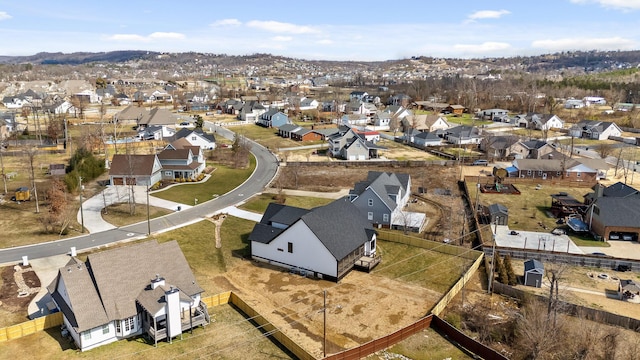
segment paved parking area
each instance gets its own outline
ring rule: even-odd
[[[584,251],[580,248],[566,235],[555,235],[548,232],[519,231],[514,235],[510,234],[511,230],[506,226],[492,226],[492,231],[496,230],[496,246],[501,247],[507,247],[534,250],[562,252],[566,252],[576,254],[584,254]]]
[[[618,258],[633,259],[640,260],[640,243],[636,241],[611,240],[607,242],[612,246],[608,247],[580,247],[585,253],[590,254],[594,252],[604,253],[604,254]]]

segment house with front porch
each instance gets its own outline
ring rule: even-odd
[[[237,112],[237,116],[238,120],[250,122],[256,122],[262,114],[263,114],[268,110],[258,101],[246,101]]]
[[[151,126],[175,126],[177,121],[177,117],[167,109],[162,109],[158,107],[155,107],[148,112],[143,114],[142,117],[137,120],[137,124],[139,128],[143,128]]]
[[[555,155],[551,155],[557,153],[556,149],[545,141],[541,140],[531,140],[527,141],[519,141],[514,144],[511,148],[511,154],[514,158],[521,159],[533,159],[554,158],[554,156],[559,159],[561,154]]]
[[[270,202],[259,223],[255,225],[249,237],[252,259],[288,269],[292,272],[337,282],[357,266],[370,270],[381,260],[376,255],[376,233],[369,222],[347,198],[341,198],[326,205],[314,208],[309,210]]]
[[[201,128],[191,129],[183,128],[174,134],[173,138],[174,140],[185,139],[191,146],[195,146],[199,147],[203,150],[212,150],[216,148],[216,140],[214,134],[205,133]]]
[[[178,179],[183,180],[195,180],[205,170],[205,161],[201,146],[193,146],[184,138],[172,142],[164,148],[157,156],[162,167],[162,179],[173,181]]]
[[[548,131],[552,129],[560,129],[564,128],[564,122],[561,118],[554,114],[532,114],[530,122],[531,127],[535,129],[544,131]]]
[[[516,171],[517,177],[524,178],[546,180],[558,180],[559,179],[589,183],[594,183],[601,179],[606,178],[609,166],[603,159],[515,159],[512,164]]]
[[[256,124],[266,127],[271,128],[278,128],[283,125],[290,123],[288,116],[280,111],[276,108],[270,108],[269,110],[259,116],[258,121],[257,119]]]
[[[198,284],[177,242],[173,241],[158,243],[154,240],[90,254],[84,262],[73,256],[65,266],[59,269],[56,278],[46,287],[57,308],[63,314],[63,324],[80,351],[85,351],[120,340],[145,335],[156,344],[165,339],[169,342],[184,332],[211,323],[207,307],[201,300],[203,290]]]
[[[379,158],[379,150],[385,150],[386,148],[377,145],[370,141],[367,141],[363,135],[359,134],[351,128],[342,126],[339,131],[331,135],[327,136],[328,148],[329,154],[334,157],[349,160],[367,160],[373,158]]]
[[[480,135],[480,131],[477,127],[473,126],[461,125],[444,130],[444,139],[448,142],[452,144],[462,145],[471,144],[479,144],[482,139]]]
[[[418,115],[410,115],[403,118],[401,122],[403,131],[408,131],[409,129],[413,129],[421,131],[432,132],[439,130],[447,130],[451,127],[446,118],[441,116],[430,114],[422,114]]]
[[[622,131],[618,125],[612,122],[593,120],[582,120],[571,127],[568,134],[573,137],[597,140],[605,140],[612,136],[615,137],[619,137],[622,135]]]
[[[145,185],[151,187],[162,179],[161,171],[162,167],[158,158],[155,154],[148,155],[136,154],[115,154],[109,164],[109,177],[111,185]]]

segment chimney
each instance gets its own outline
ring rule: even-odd
[[[169,340],[174,337],[181,335],[182,331],[181,318],[180,303],[180,299],[179,290],[172,286],[169,290],[165,292],[165,308],[167,323],[167,335]]]
[[[165,279],[158,274],[157,273],[155,278],[151,280],[151,289],[155,289],[160,286],[164,286],[165,284]]]
[[[605,187],[602,184],[598,183],[595,186],[594,190],[595,192],[595,198],[599,198],[603,196],[603,192]]]

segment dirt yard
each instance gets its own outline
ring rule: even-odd
[[[249,261],[243,261],[225,274],[214,279],[218,286],[235,292],[255,309],[288,335],[297,343],[319,358],[322,354],[323,320],[323,291],[326,290],[326,312],[327,353],[334,353],[363,343],[402,328],[428,313],[429,309],[443,295],[434,291],[377,275],[353,271],[337,284],[332,282],[308,279],[281,269]]]
[[[20,265],[2,267],[0,290],[0,327],[11,325],[28,320],[26,316],[26,310],[30,302],[35,296],[40,289],[40,280],[30,266],[25,267]]]

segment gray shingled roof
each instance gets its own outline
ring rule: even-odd
[[[401,197],[411,190],[409,188],[408,190],[410,175],[403,173],[396,173],[373,171],[369,171],[366,181],[359,182],[355,184],[353,189],[350,191],[350,195],[361,195],[367,188],[371,188],[386,205],[391,210],[396,209],[396,201],[389,197],[389,194],[400,194]]]
[[[602,223],[606,226],[627,227],[640,228],[640,198],[638,197],[619,198],[613,197],[601,197],[596,200],[596,205],[599,209],[599,217]]]
[[[524,262],[524,271],[527,272],[533,270],[538,270],[543,272],[544,268],[543,264],[539,261],[535,259],[531,259]]]
[[[339,261],[370,239],[375,232],[370,223],[347,198],[341,198],[327,205],[308,210],[274,203],[270,203],[259,224],[255,226],[248,240],[264,243],[268,243],[285,230],[272,227],[271,223],[280,223],[289,226],[298,221],[303,221],[334,257]]]
[[[160,244],[155,241],[150,241],[139,244],[118,248],[89,255],[86,263],[71,264],[60,269],[57,279],[49,286],[49,290],[65,315],[79,331],[87,330],[107,323],[112,320],[128,318],[137,314],[136,299],[158,273],[165,278],[167,286],[172,285],[190,296],[203,292],[197,282],[176,240]],[[67,306],[58,293],[58,285],[61,279],[64,283],[71,306]]]
[[[373,230],[371,223],[362,214],[347,198],[341,198],[325,206],[314,208],[300,219],[304,222],[335,258],[339,261],[369,240],[369,235]]]
[[[152,154],[148,155],[126,154],[115,154],[112,159],[110,167],[109,175],[152,175],[156,155]]]

